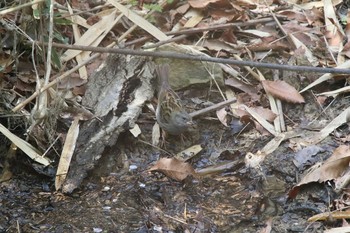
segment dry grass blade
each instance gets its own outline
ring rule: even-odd
[[[77,20],[78,17],[75,15],[72,14],[74,13],[69,3],[67,3],[68,10],[71,15],[71,19],[73,23],[72,26],[73,31],[75,40],[76,41],[81,38],[81,34],[78,27]],[[82,80],[83,79],[87,79],[88,77],[88,75],[87,70],[85,66],[84,66],[79,69],[79,74]],[[78,54],[76,58],[79,65],[83,60],[81,54]]]
[[[350,107],[349,107],[341,113],[319,132],[315,133],[314,137],[311,138],[305,142],[307,146],[308,145],[313,145],[323,140],[324,139],[331,133],[336,129],[342,125],[349,121],[349,119]]]
[[[319,96],[330,96],[334,97],[334,98],[340,94],[345,93],[349,93],[350,91],[350,86],[345,86],[347,87],[343,87],[333,91],[324,92],[316,95]]]
[[[57,170],[55,182],[55,186],[56,190],[59,190],[62,186],[63,182],[64,182],[67,175],[71,160],[76,144],[79,132],[79,117],[76,117],[73,122],[68,131],[64,146],[62,152]]]
[[[47,158],[42,157],[39,151],[30,144],[12,133],[5,127],[1,124],[0,125],[0,132],[3,134],[13,143],[25,153],[32,159],[36,162],[37,162],[45,166],[47,166],[51,163],[50,162]]]
[[[302,90],[301,89],[300,93],[304,92],[309,89],[321,83],[333,78],[334,76],[333,74],[327,73],[326,73],[310,84]],[[337,68],[345,69],[349,69],[350,67],[350,59],[342,64],[336,67]]]
[[[259,123],[268,131],[273,135],[276,136],[278,136],[278,134],[275,130],[273,126],[263,118],[260,115],[250,108],[244,105],[240,105],[256,120]]]
[[[34,0],[32,1],[27,3],[14,7],[4,10],[0,11],[0,16],[16,11],[21,10],[19,9],[25,8],[29,6],[31,6],[45,1],[43,0]]]
[[[110,23],[114,21],[114,19],[116,14],[115,10],[114,12],[104,18],[89,28],[80,38],[76,40],[75,45],[83,45],[87,46],[92,44],[100,35],[104,34],[105,31],[107,31],[111,30],[111,26],[115,25]],[[62,60],[64,61],[68,61],[72,59],[82,52],[83,51],[75,50],[67,50],[62,56]]]
[[[163,33],[163,32],[153,25],[143,18],[121,4],[118,1],[114,0],[108,0],[108,2],[114,6],[124,14],[130,20],[141,28],[148,32],[149,33],[160,41],[169,39],[170,38]]]

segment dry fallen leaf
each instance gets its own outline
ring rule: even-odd
[[[279,81],[273,81],[265,80],[263,81],[262,82],[263,86],[266,92],[277,98],[288,102],[297,103],[305,103],[305,101],[303,97],[294,87],[283,81],[277,80]]]
[[[175,180],[180,181],[184,180],[184,179],[190,175],[193,175],[195,172],[192,166],[188,163],[177,160],[179,159],[171,158],[161,158],[161,159],[157,161],[158,162],[147,171],[158,171]]]
[[[258,106],[256,107],[252,107],[251,109],[253,110],[266,120],[270,122],[273,122],[276,117],[276,114],[271,111],[270,109],[262,107],[263,106]]]
[[[227,112],[225,108],[224,108],[217,110],[216,113],[217,116],[220,121],[224,126],[228,127],[228,119]]]
[[[332,156],[326,160],[322,165],[322,163],[318,163],[311,167],[308,172],[297,185],[292,188],[289,193],[289,197],[294,198],[297,194],[301,186],[313,182],[319,182],[319,183],[323,182],[337,178],[342,175],[345,170],[349,167],[350,157],[350,146],[341,145],[334,151]]]
[[[229,78],[225,80],[225,84],[229,86],[233,87],[242,91],[248,94],[249,94],[253,101],[258,101],[259,99],[258,91],[257,91],[256,87],[247,84],[242,81],[235,78]]]
[[[210,3],[214,3],[222,1],[223,0],[189,0],[188,3],[189,3],[191,7],[196,8],[203,8],[207,7]]]

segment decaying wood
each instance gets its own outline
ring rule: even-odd
[[[95,116],[92,120],[87,121],[82,124],[80,133],[78,138],[76,150],[66,181],[63,186],[62,191],[66,193],[72,192],[82,181],[86,176],[88,171],[92,169],[101,157],[106,147],[111,146],[115,144],[120,133],[133,127],[140,113],[145,102],[151,98],[154,94],[154,90],[151,82],[154,76],[152,63],[143,57],[119,55],[111,55],[95,74],[90,77],[87,90],[83,100],[83,105],[93,111]]]

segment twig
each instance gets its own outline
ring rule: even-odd
[[[280,99],[276,98],[275,100],[276,104],[276,108],[277,112],[273,112],[276,114],[276,118],[274,122],[275,124],[275,128],[277,132],[285,132],[286,130],[285,122],[284,117],[282,105],[282,101]],[[279,73],[278,71],[274,71],[272,74],[274,81],[278,81],[279,79]],[[272,108],[271,106],[271,110],[275,110]]]
[[[211,112],[233,103],[237,101],[235,98],[234,99],[230,99],[213,105],[203,109],[190,113],[190,116],[193,118],[198,116],[201,115]]]
[[[280,65],[282,64],[265,63],[250,61],[239,61],[231,59],[219,58],[215,58],[208,56],[201,55],[203,56],[185,54],[173,52],[159,52],[138,50],[126,49],[112,48],[96,47],[76,45],[69,45],[57,43],[53,43],[54,47],[69,49],[77,50],[90,51],[101,53],[112,53],[134,55],[141,56],[158,57],[188,60],[204,61],[218,63],[222,63],[231,64],[239,66],[248,66],[252,67],[274,69],[294,71],[305,72],[310,72],[340,74],[350,74],[350,69],[336,68],[326,68],[318,67],[302,66]],[[35,43],[47,46],[47,43],[38,41]]]
[[[174,37],[167,40],[160,41],[154,44],[148,46],[144,46],[143,49],[147,49],[156,48],[162,45],[167,44],[169,43],[178,41],[186,38],[189,35],[179,35],[181,36]]]
[[[167,154],[172,157],[174,156],[174,155],[167,151],[157,146],[153,145],[150,143],[140,139],[138,139],[138,141],[152,147],[161,151]]]
[[[47,85],[49,82],[51,71],[52,67],[51,66],[52,49],[53,35],[53,21],[54,15],[53,17],[54,8],[53,8],[55,0],[54,2],[53,0],[50,2],[49,15],[50,13],[49,24],[49,36],[48,41],[49,41],[48,45],[47,54],[46,69],[44,85]]]

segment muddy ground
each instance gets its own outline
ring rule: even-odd
[[[288,199],[287,194],[291,187],[296,184],[302,174],[311,164],[306,166],[301,170],[296,168],[293,162],[295,154],[289,147],[289,141],[284,141],[275,152],[267,157],[259,169],[246,168],[244,158],[247,152],[256,152],[272,139],[272,136],[262,136],[254,128],[234,136],[231,129],[223,126],[219,121],[207,116],[197,119],[198,132],[186,139],[185,145],[176,137],[168,138],[167,150],[173,153],[180,151],[189,145],[201,144],[204,150],[190,161],[195,169],[236,161],[235,166],[218,174],[214,174],[201,178],[188,178],[182,182],[175,181],[158,172],[151,173],[146,171],[161,157],[169,157],[163,152],[140,141],[127,132],[121,135],[115,147],[109,149],[78,190],[68,196],[54,191],[54,179],[39,174],[24,162],[29,159],[20,153],[10,167],[14,175],[11,180],[0,183],[0,232],[257,232],[271,228],[271,232],[322,232],[326,229],[341,225],[341,221],[307,222],[308,217],[333,209],[335,200],[339,199],[341,194],[335,194],[330,184],[311,184],[306,186],[294,200]],[[305,105],[284,105],[289,118],[288,126],[301,128],[302,124],[318,119],[315,123],[332,119],[349,105],[349,98],[337,98],[323,114],[310,95]],[[331,136],[317,145],[324,150],[315,156],[315,162],[328,158],[340,143]],[[144,113],[140,118],[140,125],[143,131],[142,141],[149,141],[154,120],[150,113]],[[340,129],[344,135],[350,130],[346,124]]]

